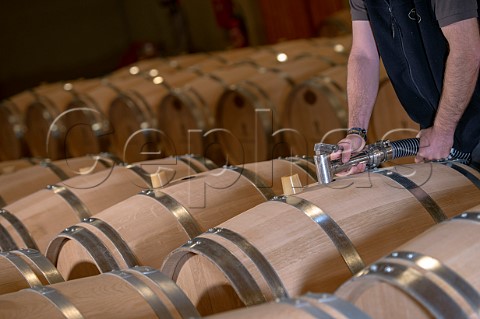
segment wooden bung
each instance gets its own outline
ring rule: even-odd
[[[170,253],[165,259],[161,269],[181,287],[203,315],[216,313],[243,306],[248,306],[290,296],[298,296],[311,291],[332,292],[354,274],[362,270],[364,266],[376,260],[435,224],[477,204],[480,199],[479,179],[480,173],[469,167],[461,164],[449,163],[451,167],[438,163],[427,163],[379,170],[342,178],[327,185],[317,185],[309,187],[299,194],[281,197],[261,204],[234,217],[197,237]]]
[[[284,196],[285,195],[290,195],[300,193],[303,189],[303,187],[298,175],[299,174],[295,174],[295,175],[281,177],[282,187]]]
[[[358,274],[343,284],[335,293],[358,307],[373,318],[479,318],[478,308],[480,297],[480,282],[478,274],[478,261],[480,257],[480,205],[468,209],[453,218],[432,227],[416,237],[391,251],[371,264]]]
[[[47,256],[56,266],[64,277],[69,279],[92,275],[112,269],[129,267],[136,264],[159,268],[167,254],[190,239],[236,215],[283,192],[280,180],[281,176],[296,174],[307,183],[311,183],[315,180],[304,170],[293,162],[286,160],[276,160],[240,167],[225,167],[177,180],[166,187],[155,191],[142,192],[106,209],[89,220],[79,223],[60,234],[51,242],[47,250]]]

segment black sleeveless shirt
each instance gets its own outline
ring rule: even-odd
[[[422,129],[432,126],[438,106],[442,90],[445,65],[448,54],[448,43],[442,32],[430,0],[363,0],[377,45],[380,55],[400,101],[412,119],[419,124]],[[480,84],[477,80],[475,91],[469,104],[458,124],[454,138],[454,148],[463,152],[471,152],[480,141]]]

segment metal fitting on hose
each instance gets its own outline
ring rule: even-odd
[[[416,155],[419,147],[419,139],[413,138],[390,142],[389,140],[382,140],[366,146],[363,151],[351,157],[349,161],[344,164],[341,159],[335,160],[331,160],[330,155],[334,152],[341,149],[338,145],[325,144],[321,143],[315,144],[314,150],[316,154],[314,158],[317,169],[318,180],[319,184],[327,184],[333,181],[334,175],[340,172],[345,171],[356,165],[363,163],[369,169],[378,168],[382,162],[402,157]]]

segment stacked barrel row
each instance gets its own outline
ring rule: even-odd
[[[131,230],[132,239],[139,238],[140,249],[145,248],[145,254],[155,258],[148,246],[164,247],[165,253],[179,245],[189,236],[194,236],[242,211],[283,192],[277,175],[298,174],[305,185],[314,182],[314,167],[310,161],[300,158],[288,158],[241,167],[231,166],[215,170],[215,165],[207,159],[190,155],[138,163],[131,165],[122,164],[106,153],[90,158],[78,158],[56,161],[46,161],[2,175],[2,185],[9,185],[1,190],[6,206],[0,211],[0,247],[4,252],[2,262],[6,264],[0,280],[1,293],[6,293],[30,285],[51,284],[68,279],[84,276],[92,271],[91,265],[98,265],[96,272],[124,268],[123,263],[109,260],[110,253],[103,247],[112,241],[114,250],[118,248],[128,266],[137,265],[136,257],[127,258],[129,251],[134,248],[134,243],[121,244],[128,234],[124,233],[119,237],[114,236],[120,229]],[[63,260],[55,251],[61,248],[63,254],[70,246],[52,239],[59,238],[78,240],[80,245],[87,244],[91,263],[77,264],[77,258],[60,273],[51,265],[51,261]],[[129,201],[114,210],[107,225],[108,216],[103,222],[95,217],[96,213],[129,197]],[[135,234],[143,226],[158,228],[142,240]],[[131,218],[133,224],[129,222],[115,230],[114,225]],[[104,245],[95,235],[103,233],[106,241]],[[161,238],[162,231],[177,238]],[[39,185],[49,182],[54,184],[42,189]],[[212,169],[210,174],[191,175]],[[168,225],[173,220],[178,217],[177,225]],[[195,215],[196,221],[189,221],[189,215]],[[45,288],[36,292],[47,292],[51,288]],[[210,211],[202,212],[207,203]],[[149,220],[154,213],[159,218]],[[147,243],[148,236],[156,240]],[[47,255],[50,261],[42,257],[43,253]],[[89,225],[85,228],[74,223]],[[22,314],[15,310],[13,316]],[[106,257],[107,263],[102,260],[102,255]],[[188,178],[182,183],[182,176]],[[100,254],[93,252],[100,250]]]
[[[89,162],[75,165],[72,158],[70,168],[80,167],[78,176],[68,178],[49,187],[27,194],[5,206],[0,215],[2,255],[0,317],[46,318],[76,315],[85,318],[138,318],[161,317],[184,318],[211,316],[216,318],[275,317],[303,318],[312,315],[322,318],[430,318],[470,318],[478,316],[479,285],[477,281],[480,173],[467,165],[451,162],[406,165],[340,178],[328,185],[316,185],[314,164],[306,158],[286,158],[218,168],[205,158],[190,156],[171,157],[129,165],[114,163],[111,157],[99,155]],[[301,184],[291,189],[282,187],[282,178],[298,175]],[[38,165],[0,176],[4,178],[18,176]]]
[[[131,162],[187,153],[203,154],[217,163],[239,164],[298,154],[312,155],[314,143],[323,140],[334,143],[342,136],[347,125],[346,94],[346,64],[351,44],[351,36],[334,38],[318,38],[288,41],[274,45],[255,48],[251,47],[232,50],[144,60],[100,78],[84,79],[40,85],[3,101],[0,106],[0,119],[2,129],[0,155],[2,160],[17,159],[24,156],[59,159],[103,152],[110,152],[127,162]],[[401,111],[385,72],[382,69],[379,101],[374,113],[374,126],[371,130],[371,139],[377,139],[390,129],[414,127],[406,116],[385,117],[386,113]]]

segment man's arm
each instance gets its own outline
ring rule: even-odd
[[[353,41],[348,63],[348,70],[347,87],[349,111],[349,127],[358,127],[367,129],[378,91],[379,81],[379,56],[369,21],[352,21]]]
[[[352,36],[353,40],[348,62],[347,88],[349,123],[349,128],[353,127],[367,129],[378,91],[379,81],[379,56],[369,21],[361,20],[354,20],[352,23]],[[351,134],[337,144],[343,147],[342,158],[342,162],[347,162],[350,158],[352,152],[360,151],[365,146],[365,142],[359,135]],[[363,167],[359,167],[350,173],[363,170]]]
[[[420,149],[416,158],[417,162],[425,160],[434,160],[448,157],[450,150],[453,145],[453,138],[456,127],[472,96],[478,78],[480,63],[480,38],[477,18],[474,18],[461,21],[442,27],[442,31],[448,42],[450,50],[446,63],[443,88],[437,112],[433,126],[420,132]]]

